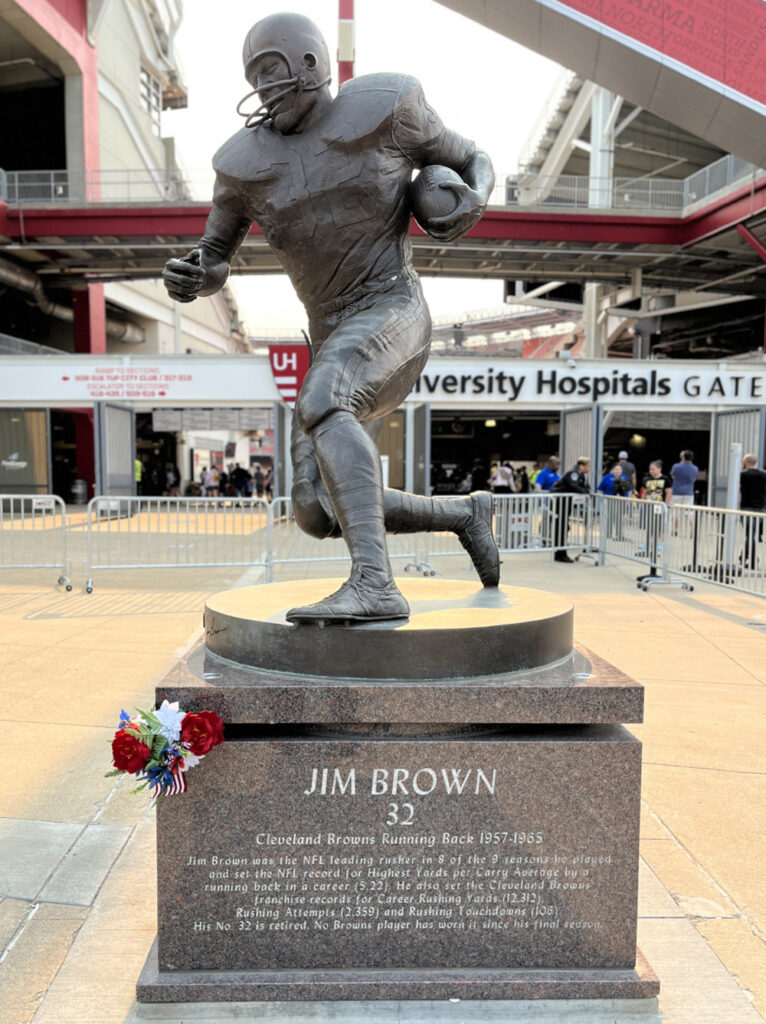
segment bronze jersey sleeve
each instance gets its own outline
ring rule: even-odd
[[[429,165],[442,164],[458,172],[464,168],[476,151],[475,143],[446,128],[439,116],[428,103],[420,83],[411,76],[404,76],[395,105],[392,120],[392,138],[395,145],[415,167],[420,168]]]

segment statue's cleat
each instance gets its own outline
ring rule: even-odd
[[[286,614],[287,620],[292,623],[311,623],[321,625],[329,623],[364,622],[380,621],[407,618],[410,611],[408,603],[394,583],[390,581],[382,587],[374,587],[360,578],[347,580],[337,591],[321,601],[311,605],[290,609]]]
[[[499,553],[492,531],[492,498],[490,492],[474,492],[470,497],[472,508],[472,515],[467,525],[456,531],[458,539],[469,555],[482,583],[486,587],[495,587],[499,585],[500,567]]]

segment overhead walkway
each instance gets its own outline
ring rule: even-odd
[[[728,157],[693,182],[652,178],[643,182],[616,178],[603,185],[598,206],[593,206],[594,179],[563,176],[541,189],[540,182],[502,174],[488,212],[465,237],[446,246],[431,239],[413,222],[411,226],[416,269],[423,274],[482,278],[595,281],[616,287],[633,284],[639,271],[645,287],[711,290],[736,294],[766,295],[766,172]],[[182,183],[170,181],[167,195],[148,171],[142,186],[137,175],[123,176],[122,183],[97,177],[78,183],[55,172],[26,172],[36,179],[5,175],[5,200],[0,200],[0,258],[33,268],[46,286],[69,287],[88,282],[158,277],[167,258],[184,254],[201,236],[210,205],[184,199]],[[255,224],[233,264],[234,273],[276,273],[282,268]]]

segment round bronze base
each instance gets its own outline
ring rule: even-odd
[[[572,653],[573,609],[568,599],[541,591],[512,587],[486,588],[462,580],[396,579],[411,607],[410,619],[348,625],[289,624],[284,615],[291,607],[317,602],[338,588],[342,580],[326,579],[270,584],[219,593],[207,600],[204,619],[206,645],[211,653],[236,663],[274,671],[328,677],[378,680],[449,679],[490,675],[532,669],[558,661]]]

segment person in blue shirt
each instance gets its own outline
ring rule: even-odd
[[[609,472],[604,475],[597,488],[598,491],[606,495],[613,495],[622,493],[618,486],[618,482],[622,474],[622,468],[619,462],[613,466]]]
[[[671,470],[672,484],[672,492],[671,505],[694,505],[694,484],[699,472],[698,467],[693,463],[694,453],[690,450],[685,450],[680,453],[681,461],[673,465]]]
[[[560,462],[559,458],[555,456],[551,456],[546,465],[537,475],[534,482],[534,492],[550,491],[553,486],[560,478],[559,472],[560,466]]]
[[[605,495],[614,496],[625,496],[628,491],[629,484],[623,477],[621,463],[617,462],[598,484],[597,491]],[[625,508],[622,502],[609,502],[604,510],[609,539],[623,540],[622,519]]]

